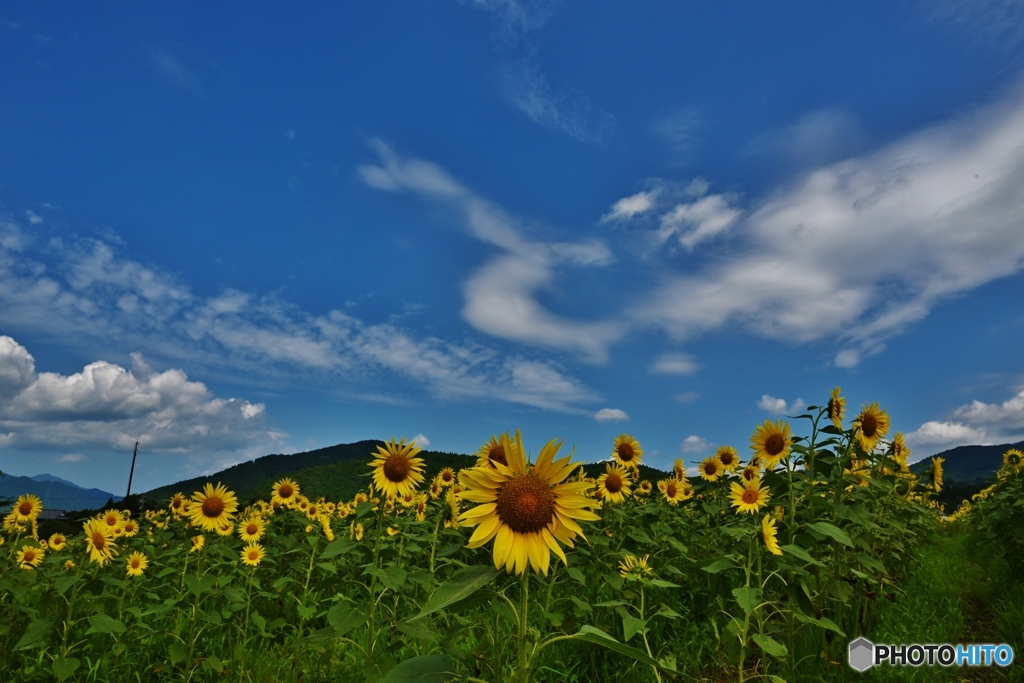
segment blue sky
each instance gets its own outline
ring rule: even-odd
[[[919,457],[965,443],[1001,443],[1024,438],[1024,28],[1024,3],[1009,0],[786,5],[455,0],[434,2],[261,4],[244,8],[125,3],[85,6],[11,1],[0,12],[0,467],[17,475],[47,472],[119,493],[125,487],[132,443],[142,441],[135,488],[144,489],[255,457],[371,438],[418,437],[433,449],[470,453],[492,434],[520,427],[531,451],[559,436],[585,461],[605,458],[617,433],[636,435],[654,466],[701,459],[723,443],[745,450],[755,424],[821,401],[839,384],[853,410],[879,400]]]

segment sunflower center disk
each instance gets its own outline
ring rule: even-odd
[[[628,444],[621,444],[618,448],[618,454],[620,458],[624,462],[628,462],[632,460],[635,456],[635,452],[632,446]]]
[[[105,536],[101,533],[95,532],[92,537],[92,543],[94,547],[98,550],[102,550],[105,548],[106,542]]]
[[[677,495],[677,488],[675,484],[668,484],[666,488],[666,494],[668,497],[673,498]]]
[[[494,461],[506,466],[508,465],[504,450],[502,446],[499,445],[492,448],[488,456],[490,460]]]
[[[32,504],[26,501],[22,503],[19,507],[19,513],[23,516],[28,516],[32,511]]]
[[[756,503],[758,499],[758,492],[751,489],[746,489],[742,495],[742,499],[743,503],[747,504],[751,504]]]
[[[279,488],[278,492],[279,496],[283,498],[287,498],[291,496],[293,492],[292,487],[288,485],[284,485]]]
[[[623,483],[621,477],[615,473],[607,475],[605,482],[605,487],[608,492],[613,494],[617,493],[622,489]]]
[[[765,450],[769,455],[773,456],[777,455],[783,451],[785,444],[783,437],[777,434],[772,434],[765,440]]]
[[[550,523],[554,515],[554,495],[549,485],[533,473],[517,475],[502,486],[497,499],[497,513],[502,522],[518,533],[529,533],[539,531]]]
[[[219,517],[225,508],[224,501],[218,498],[207,498],[202,505],[202,512],[204,516],[212,518]]]
[[[732,464],[733,460],[733,457],[731,453],[723,453],[719,456],[722,463],[727,466]]]
[[[393,454],[387,458],[383,466],[383,474],[390,482],[399,483],[405,481],[409,474],[410,470],[410,466],[408,458],[401,454]]]
[[[868,415],[863,418],[861,426],[861,430],[865,437],[871,438],[876,434],[877,428],[877,420],[872,416]]]

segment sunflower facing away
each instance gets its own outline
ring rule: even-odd
[[[461,498],[479,504],[460,515],[459,522],[467,526],[477,527],[467,544],[467,548],[478,548],[494,539],[493,556],[495,567],[522,574],[530,567],[546,576],[552,551],[566,563],[566,557],[558,542],[573,548],[573,538],[584,533],[576,520],[596,521],[600,518],[589,509],[593,504],[586,494],[591,485],[587,482],[565,481],[580,465],[571,461],[571,455],[554,460],[562,442],[553,439],[542,448],[535,464],[529,465],[523,452],[521,433],[517,430],[514,441],[506,435],[502,435],[502,445],[509,461],[508,467],[495,462],[494,467],[478,467],[463,472],[462,477],[467,486]]]
[[[476,463],[476,467],[485,466],[491,466],[495,463],[507,466],[508,462],[507,453],[503,444],[507,443],[514,444],[507,441],[508,431],[502,435],[496,437],[492,435],[489,441],[485,441],[481,447],[477,452],[478,459]]]
[[[423,480],[423,459],[415,457],[420,451],[412,441],[407,446],[403,437],[397,444],[393,437],[390,442],[378,448],[377,453],[373,454],[374,459],[369,465],[373,470],[373,483],[377,490],[390,498],[399,497],[406,493],[412,493]]]
[[[932,459],[933,465],[931,472],[931,484],[936,492],[941,492],[943,484],[943,464],[945,459],[941,457],[935,457]]]
[[[195,492],[192,497],[192,504],[189,511],[191,523],[208,531],[218,532],[221,526],[231,522],[238,507],[236,495],[219,482],[216,486],[206,482],[203,492]]]
[[[604,474],[600,475],[597,481],[597,488],[602,494],[602,498],[616,504],[622,504],[630,494],[631,478],[627,469],[612,463],[608,463]]]
[[[779,545],[777,538],[777,531],[775,525],[775,521],[770,515],[766,513],[762,520],[761,527],[763,541],[768,551],[773,554],[778,555],[782,555],[783,553]]]
[[[238,532],[240,537],[243,542],[250,542],[259,541],[262,537],[264,533],[266,522],[261,518],[257,516],[253,516],[241,522],[238,526]]]
[[[91,561],[103,566],[116,554],[112,532],[103,521],[96,519],[91,519],[82,524]]]
[[[459,496],[452,492],[450,490],[445,499],[444,507],[442,508],[444,527],[446,528],[459,529],[459,517],[461,513],[459,501]]]
[[[739,457],[737,452],[732,446],[724,445],[717,449],[715,455],[723,467],[726,472],[731,472],[737,469],[739,465]]]
[[[1019,471],[1024,467],[1024,453],[1017,449],[1010,449],[1003,454],[1003,463],[1006,468],[1014,472]]]
[[[755,432],[750,438],[751,448],[759,462],[764,464],[766,470],[772,470],[789,455],[792,442],[789,423],[778,419],[774,423],[770,420],[766,420],[762,425],[758,425]]]
[[[45,556],[45,552],[41,549],[35,546],[29,545],[24,545],[20,551],[18,551],[16,560],[21,568],[26,569],[35,569],[41,564]]]
[[[861,447],[865,452],[870,453],[874,451],[880,438],[884,437],[890,428],[890,419],[885,411],[879,409],[878,403],[864,404],[861,412],[854,421],[855,435]]]
[[[137,550],[127,557],[127,576],[136,577],[142,576],[149,563],[147,556]]]
[[[192,544],[188,552],[198,552],[202,550],[205,545],[205,536],[201,534],[192,537],[191,540]]]
[[[649,554],[641,558],[638,558],[632,555],[627,555],[619,565],[620,574],[623,578],[631,580],[636,580],[645,578],[652,573],[652,569],[648,564]]]
[[[181,516],[186,499],[182,493],[178,492],[174,494],[170,499],[168,507],[171,512],[177,517]]]
[[[761,486],[758,478],[742,484],[732,481],[730,489],[730,497],[732,506],[737,507],[737,513],[748,513],[753,514],[758,512],[760,508],[766,505],[771,496],[770,491],[767,487]]]
[[[900,464],[901,470],[906,468],[911,451],[907,446],[902,432],[897,432],[894,436],[890,447],[892,458]]]
[[[842,424],[846,402],[846,399],[840,395],[841,388],[837,386],[831,393],[826,408],[827,417],[831,420],[833,424],[837,429],[842,430],[843,426]]]
[[[241,559],[244,564],[254,567],[258,566],[267,553],[261,545],[253,541],[246,545],[241,552]]]
[[[628,434],[622,434],[614,439],[612,456],[622,466],[637,469],[644,453],[638,441]]]
[[[724,469],[721,462],[714,455],[703,460],[698,467],[699,472],[701,477],[708,481],[716,481],[723,475]]]
[[[682,481],[685,477],[685,466],[683,461],[680,457],[674,460],[673,472],[675,479]]]
[[[653,487],[649,480],[641,480],[638,484],[636,489],[634,493],[641,496],[648,496],[652,493]]]
[[[32,494],[25,494],[18,497],[12,509],[15,520],[20,523],[28,523],[35,520],[39,515],[43,508],[41,499]]]
[[[293,504],[300,493],[300,488],[298,484],[289,478],[284,478],[272,485],[272,502],[281,505],[289,505]]]

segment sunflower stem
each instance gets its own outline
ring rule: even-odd
[[[518,683],[530,683],[530,670],[527,659],[527,633],[529,581],[529,570],[525,569],[521,577],[520,586],[520,606],[518,624],[518,637],[517,641],[518,651],[518,664],[517,673]]]

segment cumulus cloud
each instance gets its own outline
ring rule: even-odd
[[[918,445],[930,453],[962,445],[986,445],[1004,443],[1014,443],[1024,439],[1024,390],[1002,403],[987,403],[975,400],[956,409],[944,420],[934,420],[926,422],[905,437],[910,445]]]
[[[684,340],[730,324],[762,337],[800,343],[832,337],[841,347],[836,364],[849,367],[884,348],[885,340],[923,318],[940,302],[1021,270],[1024,265],[1024,236],[1020,219],[1024,209],[1024,97],[1019,89],[1006,101],[908,137],[873,152],[817,168],[795,183],[768,196],[729,230],[737,235],[736,248],[700,269],[668,277],[638,314],[639,320],[660,327],[676,339]]]
[[[693,374],[698,371],[700,367],[693,357],[687,354],[679,353],[666,353],[659,357],[651,367],[651,371],[658,374],[667,374],[688,375]]]
[[[65,463],[75,463],[82,462],[89,459],[83,454],[79,453],[68,453],[63,455],[58,458],[58,462]]]
[[[131,448],[136,440],[154,451],[233,451],[257,441],[270,441],[264,422],[264,406],[241,399],[217,399],[203,383],[189,380],[183,371],[175,369],[155,373],[138,355],[136,367],[129,369],[104,361],[91,362],[80,372],[69,375],[49,372],[32,373],[27,384],[0,406],[0,429],[9,434],[4,446],[25,450],[73,446],[81,448]],[[7,353],[0,357],[0,376],[7,376],[9,368],[21,373],[26,366],[34,368],[34,360],[23,347],[10,337],[2,336],[0,347],[18,349],[20,353]],[[84,456],[71,452],[61,458],[61,462],[79,462]]]
[[[429,447],[431,442],[426,436],[419,432],[416,436],[410,440],[415,443],[417,448],[424,449]]]
[[[684,453],[698,453],[707,450],[709,447],[709,442],[703,438],[697,435],[691,435],[686,437],[680,445],[680,450]]]
[[[629,418],[628,414],[623,410],[615,408],[603,408],[594,414],[594,419],[599,422],[622,421],[628,420]]]
[[[799,398],[795,399],[792,404],[788,404],[786,400],[766,394],[764,394],[758,402],[758,408],[771,414],[776,415],[781,415],[789,413],[797,413],[802,410],[806,405],[803,399]]]
[[[654,190],[647,192],[641,192],[618,200],[612,207],[608,213],[600,218],[604,222],[628,219],[647,212],[654,208],[654,203],[658,194],[658,190]]]
[[[379,165],[365,165],[358,168],[361,175],[370,186],[389,191],[410,191],[431,199],[447,202],[459,212],[469,232],[477,239],[498,248],[500,253],[468,277],[463,288],[465,303],[462,314],[465,320],[478,330],[508,340],[574,352],[595,363],[606,363],[608,346],[623,335],[626,329],[622,322],[574,320],[554,315],[535,299],[538,291],[552,287],[559,270],[570,268],[601,268],[613,262],[613,255],[604,243],[594,239],[575,242],[553,242],[529,240],[516,220],[498,207],[472,193],[436,165],[419,159],[399,157],[388,145],[376,140],[373,146],[379,157]]]
[[[348,393],[374,394],[389,402],[400,400],[381,392],[381,379],[415,384],[444,399],[487,398],[566,412],[591,413],[579,406],[600,398],[555,363],[501,353],[474,342],[457,343],[435,337],[418,335],[391,322],[372,325],[336,309],[317,316],[277,297],[230,289],[208,297],[196,296],[184,282],[159,268],[134,261],[109,244],[95,240],[55,240],[37,250],[32,235],[8,217],[0,216],[0,324],[5,330],[41,334],[55,341],[108,348],[111,341],[146,351],[148,355],[224,377],[285,381],[311,380],[345,384]],[[504,222],[480,218],[474,222],[481,239],[506,246],[529,264],[533,251],[552,264],[596,264],[610,259],[608,249],[598,242],[562,243],[530,243]],[[18,344],[0,341],[0,398],[20,392],[35,375],[30,356]],[[434,166],[413,164],[392,169],[392,177],[423,192],[463,192]],[[521,320],[535,325],[534,332],[556,339],[567,334],[560,320],[540,310]],[[583,337],[611,338],[603,324],[567,324]],[[82,371],[94,382],[111,374],[111,367],[99,366]],[[605,345],[590,340],[578,343],[577,348],[597,354]],[[23,398],[43,392],[45,381]],[[496,297],[516,294],[495,292]]]

